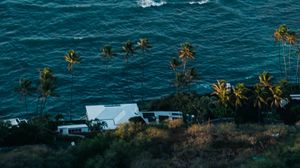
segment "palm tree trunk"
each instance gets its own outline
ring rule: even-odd
[[[126,63],[125,68],[125,72],[124,70],[125,74],[124,76],[125,76],[127,80],[127,85],[126,83],[128,91],[130,99],[132,100],[130,101],[133,101],[133,97],[130,85],[128,84],[130,84],[129,75],[129,67],[128,60],[126,57],[125,61]]]
[[[43,97],[40,102],[40,114],[42,117],[43,113],[43,106],[45,99],[44,101],[45,97]]]
[[[282,76],[283,71],[282,73],[283,69],[282,71],[281,60],[281,42],[279,45],[279,52],[278,57],[279,65],[278,63],[280,70]]]
[[[145,74],[144,70],[145,72],[144,68],[145,64],[144,66],[145,51],[143,49],[142,63],[142,79],[141,83],[142,95],[142,102],[144,102],[144,79]]]
[[[47,98],[48,97],[45,97],[43,103],[42,107],[42,111],[43,113],[46,105],[47,99]]]
[[[290,59],[291,55],[290,57],[291,53],[291,44],[289,47],[289,60],[288,73],[288,75],[291,70],[291,57]]]
[[[36,113],[39,113],[39,107],[40,99],[41,98],[37,97],[36,104]]]
[[[71,119],[72,108],[73,94],[73,87],[74,83],[73,79],[74,81],[73,77],[74,79],[73,72],[72,70],[70,71],[71,75],[71,85],[70,94],[70,98],[69,113],[69,119],[71,122],[72,118]]]
[[[296,74],[297,82],[299,85],[300,80],[299,82],[299,67],[300,69],[299,64],[299,58],[300,56],[297,56],[297,65],[296,69],[297,67]]]
[[[285,48],[283,43],[283,55],[284,61],[285,75],[285,79],[287,80],[288,79],[287,72],[287,67],[286,60],[285,49],[284,51]]]
[[[25,101],[24,99],[25,103],[25,112],[28,113],[28,109],[27,100],[27,96],[25,95],[24,97]]]

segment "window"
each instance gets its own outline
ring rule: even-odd
[[[82,133],[81,132],[81,128],[71,128],[73,129],[69,129],[68,132],[70,134]]]
[[[181,113],[172,113],[173,116],[181,116]]]
[[[156,120],[156,118],[154,114],[155,113],[143,113],[143,118],[148,119],[149,122],[152,122]]]

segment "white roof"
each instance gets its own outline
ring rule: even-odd
[[[290,94],[291,99],[296,100],[300,100],[300,94]]]
[[[89,127],[85,124],[75,124],[73,125],[64,125],[58,126],[58,129],[62,129],[66,128],[70,129],[75,128],[87,128]]]
[[[173,113],[182,114],[182,112],[178,111],[141,111],[141,113]]]
[[[86,106],[86,111],[87,119],[90,120],[98,119],[106,122],[108,126],[108,129],[112,129],[115,128],[115,124],[116,125],[128,122],[129,118],[137,116],[141,116],[139,114],[139,110],[137,104],[119,104],[117,105],[92,105]]]
[[[4,120],[4,122],[8,122],[13,126],[14,126],[18,125],[20,120],[17,118],[11,118],[13,119],[8,119]]]

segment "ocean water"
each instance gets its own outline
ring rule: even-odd
[[[147,37],[153,47],[146,53],[144,88],[145,99],[151,99],[172,93],[175,89],[170,82],[174,75],[168,67],[169,60],[173,57],[177,57],[177,51],[181,43],[186,42],[192,43],[196,50],[196,59],[189,64],[197,68],[201,79],[191,89],[200,93],[210,92],[210,84],[218,79],[225,79],[233,83],[242,82],[249,84],[256,82],[257,74],[265,69],[276,76],[280,74],[277,57],[278,50],[274,43],[272,36],[274,29],[280,24],[284,23],[296,31],[300,28],[300,0],[156,0],[66,0],[0,0],[0,97],[1,101],[0,112],[0,118],[22,116],[26,114],[24,104],[14,90],[19,78],[27,77],[37,83],[38,69],[49,66],[58,78],[58,97],[50,98],[47,104],[46,111],[51,114],[68,113],[69,101],[70,76],[66,69],[66,63],[63,57],[68,50],[74,49],[81,55],[82,63],[74,66],[74,100],[72,108],[74,117],[85,114],[85,105],[100,104],[126,103],[140,100],[142,91],[140,87],[141,73],[141,54],[136,54],[130,58],[127,68],[130,75],[126,75],[123,55],[118,54],[115,58],[109,61],[102,60],[100,56],[100,48],[106,44],[111,44],[117,54],[121,50],[121,44],[129,39],[136,40],[142,37]],[[31,95],[28,101],[30,112],[35,112],[35,95]]]

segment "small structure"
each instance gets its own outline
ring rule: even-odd
[[[89,132],[89,129],[87,125],[85,124],[78,124],[74,125],[64,125],[58,126],[58,131],[59,133],[64,135],[71,134],[77,134]]]
[[[146,123],[155,122],[161,122],[168,119],[171,120],[178,119],[182,119],[183,117],[182,112],[176,111],[149,111],[147,112],[139,112],[141,113],[142,117],[145,121]]]
[[[140,116],[139,111],[137,104],[117,104],[115,105],[92,105],[86,106],[86,112],[87,120],[90,121],[97,119],[106,123],[106,127],[103,128],[106,130],[115,129],[119,125],[124,123],[128,123],[130,118]]]
[[[23,122],[27,123],[27,120],[26,119],[13,118],[11,119],[7,119],[2,121],[8,123],[12,126],[17,126],[21,123]]]
[[[300,101],[300,94],[290,94],[290,96],[292,100],[296,100]]]

